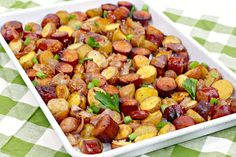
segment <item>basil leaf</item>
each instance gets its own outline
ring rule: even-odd
[[[196,96],[196,92],[198,80],[191,78],[189,78],[185,80],[183,84],[184,89],[189,93],[191,97],[195,100]]]
[[[100,46],[100,45],[93,37],[89,37],[88,41],[87,39],[87,44],[93,48],[99,48]]]

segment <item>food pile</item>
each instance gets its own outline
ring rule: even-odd
[[[233,93],[233,85],[228,81],[223,79],[218,70],[198,61],[189,61],[189,55],[181,40],[172,35],[166,35],[149,23],[153,17],[148,13],[148,8],[145,4],[141,10],[136,10],[135,5],[125,1],[121,1],[116,4],[103,4],[99,8],[89,9],[85,13],[78,11],[70,13],[63,10],[45,16],[40,24],[30,22],[24,25],[18,21],[9,21],[2,26],[1,32],[10,47],[51,112],[72,145],[80,148],[81,152],[88,154],[94,154],[103,152],[103,143],[110,143],[112,149],[150,138],[207,121],[231,114],[236,112],[236,99],[231,97]]]

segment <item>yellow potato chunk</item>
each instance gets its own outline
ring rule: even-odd
[[[197,123],[201,123],[205,121],[205,119],[196,112],[194,110],[190,109],[188,111],[187,109],[186,115],[192,117],[196,124]]]
[[[73,93],[68,97],[69,108],[70,107],[73,105],[79,106],[79,105],[81,102],[81,97],[79,93],[77,92]]]
[[[146,110],[150,112],[154,112],[160,109],[161,103],[161,98],[157,96],[152,96],[142,101],[140,105],[140,109],[142,110]]]
[[[147,66],[142,66],[142,67],[138,69],[136,73],[139,74],[141,79],[143,83],[153,83],[157,75],[157,72],[155,67],[151,65],[145,65]]]
[[[132,130],[130,126],[125,124],[120,124],[119,127],[120,128],[118,133],[115,139],[118,140],[124,139],[128,138],[128,137],[132,132]]]
[[[90,89],[89,89],[88,93],[87,98],[89,105],[95,104],[93,105],[99,106],[100,103],[95,97],[97,91],[100,91],[105,93],[106,92],[102,89],[98,87],[94,87]]]
[[[69,26],[64,25],[62,26],[58,29],[60,31],[67,32],[70,37],[74,31],[74,29],[73,28]]]
[[[183,89],[183,84],[184,82],[188,77],[185,75],[182,74],[178,76],[175,80],[179,89]]]
[[[12,40],[9,44],[9,46],[13,52],[13,53],[17,53],[20,52],[23,46],[23,42],[22,39],[16,39]]]
[[[100,52],[93,50],[94,51],[90,51],[87,56],[88,58],[92,58],[95,63],[100,67],[103,67],[105,63],[106,64],[109,64],[106,62],[108,62],[105,57],[105,56],[100,53]]]
[[[89,52],[93,50],[89,45],[85,44],[82,45],[77,48],[78,55],[80,60],[84,59]]]
[[[169,123],[166,124],[166,125],[159,130],[158,135],[158,136],[164,134],[171,132],[176,130],[175,126],[173,124]]]
[[[162,118],[162,114],[160,110],[157,111],[150,114],[149,115],[146,119],[142,120],[142,124],[149,124],[147,123],[152,124],[156,126],[159,122],[160,124],[160,122]]]
[[[107,81],[108,80],[109,80],[113,77],[117,76],[119,73],[118,68],[113,66],[110,66],[108,67],[101,72],[101,75],[105,77]]]
[[[124,86],[119,89],[120,97],[124,97],[133,98],[135,93],[135,85],[133,84],[129,84],[125,86]]]
[[[36,57],[36,53],[33,51],[32,51],[27,54],[23,56],[19,59],[19,62],[24,69],[27,69],[33,67],[34,64],[32,60],[34,56],[35,57]]]
[[[156,89],[149,87],[140,87],[142,88],[137,89],[135,93],[135,99],[140,103],[147,98],[153,96],[158,96],[158,91]]]
[[[157,130],[155,126],[154,125],[150,125],[146,124],[144,125],[140,125],[134,132],[137,136],[134,141],[135,142],[136,142],[147,139],[153,137],[157,135]]]
[[[149,65],[150,61],[148,58],[142,55],[136,55],[133,59],[134,66],[137,70],[138,69],[146,65]]]
[[[234,88],[233,90],[233,86],[232,83],[227,80],[219,80],[215,82],[212,84],[212,87],[216,88],[218,92],[220,98],[222,99],[226,99],[232,96]]]

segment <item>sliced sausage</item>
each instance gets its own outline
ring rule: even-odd
[[[109,3],[105,3],[107,4],[102,4],[101,7],[103,11],[112,11],[116,9],[118,7],[116,5]]]
[[[167,120],[171,122],[176,119],[176,118],[181,116],[185,114],[186,111],[185,110],[183,106],[176,104],[178,105],[172,105],[166,108],[164,111],[163,117],[167,119]]]
[[[106,92],[110,95],[118,94],[119,96],[119,89],[116,87],[112,85],[105,85],[103,88],[105,91]]]
[[[133,6],[133,4],[127,1],[119,1],[118,4],[119,7],[125,7],[130,10],[131,10],[131,9]]]
[[[89,154],[96,154],[101,153],[103,149],[102,144],[98,139],[94,138],[90,139],[85,139],[81,140],[80,145],[79,143],[79,147],[82,153]]]
[[[47,14],[44,18],[41,23],[42,28],[48,23],[54,23],[57,27],[57,29],[60,25],[60,18],[55,14]]]
[[[177,85],[174,79],[169,77],[161,77],[157,79],[156,79],[155,83],[155,87],[158,91],[161,98],[162,96],[163,98],[168,97],[173,93],[177,86]]]
[[[77,92],[78,92],[84,95],[87,95],[87,85],[82,79],[78,78],[70,80],[68,85],[70,92],[70,93]]]
[[[146,30],[146,36],[147,40],[151,41],[152,42],[158,46],[159,46],[161,45],[163,40],[164,40],[164,35],[161,31],[154,27],[150,25],[149,24]]]
[[[178,76],[179,75],[182,74],[184,71],[185,65],[184,58],[180,57],[173,56],[169,58],[168,63],[168,70],[174,70]]]
[[[116,20],[122,20],[127,18],[128,16],[129,18],[129,12],[130,12],[127,8],[123,7],[120,7],[116,8],[113,12],[114,17],[115,15]]]
[[[210,103],[209,103],[205,101],[200,101],[196,107],[194,109],[197,113],[201,115],[205,120],[208,120],[209,112],[210,114],[211,107]]]
[[[135,47],[137,48],[132,48],[131,52],[131,56],[132,58],[137,55],[142,55],[148,57],[149,57],[149,56],[151,53],[151,51],[145,48],[139,47]]]
[[[213,106],[212,107],[211,113],[212,119],[214,119],[218,118],[231,114],[232,112],[231,107],[228,105],[224,105],[218,106],[220,105],[215,105]]]
[[[38,92],[46,104],[47,104],[48,101],[52,99],[57,97],[56,95],[56,91],[55,86],[50,85],[48,86],[37,86],[36,88]]]
[[[190,126],[195,125],[195,123],[192,117],[188,116],[181,116],[177,118],[173,121],[173,123],[177,130],[180,129],[182,129]]]
[[[139,22],[144,26],[148,25],[148,23],[151,19],[152,18],[150,13],[146,11],[138,10],[140,11],[135,11],[133,14],[133,18],[134,20]]]
[[[58,31],[54,33],[51,35],[52,40],[53,39],[55,39],[61,42],[62,44],[63,42],[64,47],[69,46],[67,45],[72,44],[74,39],[72,38],[74,37],[69,37],[68,33],[63,31]]]
[[[121,105],[121,110],[125,115],[129,115],[132,113],[130,112],[137,111],[139,107],[139,104],[137,100],[136,99],[128,98],[122,98],[120,99]]]
[[[28,70],[27,68],[26,73],[30,79],[30,80],[34,80],[36,76],[37,71],[31,68],[29,69]]]
[[[33,32],[25,31],[22,38],[24,40],[28,38],[31,40],[35,40],[39,39],[40,35],[38,35],[38,34]]]
[[[175,71],[171,70],[167,70],[166,72],[165,70],[164,77],[169,77],[175,79],[177,77],[177,73],[176,75]]]
[[[149,116],[149,112],[145,110],[139,110],[135,111],[132,111],[130,114],[131,118],[135,120],[142,120],[148,117]]]
[[[88,19],[86,18],[88,18],[86,13],[78,11],[74,12],[72,12],[71,15],[75,15],[76,16],[75,20],[84,21]]]
[[[59,53],[60,59],[61,61],[72,65],[73,66],[77,65],[78,63],[78,58],[79,60],[78,55],[78,54],[76,50],[67,49]]]
[[[100,80],[99,81],[98,87],[101,87],[105,85],[106,83],[106,78],[99,73],[86,73],[85,76],[85,81],[88,83],[92,81],[94,79]]]
[[[136,85],[134,86],[139,86],[141,82],[140,75],[133,73],[129,73],[131,74],[121,75],[119,78],[120,83],[124,85],[124,84],[128,84],[133,83]]]
[[[63,73],[68,75],[71,76],[73,72],[73,66],[67,63],[62,62],[58,62],[60,63],[57,63],[55,67],[56,73]]]
[[[203,100],[202,101],[210,102],[210,99],[213,98],[219,98],[219,95],[217,91],[214,87],[205,87],[197,90],[197,94],[195,95],[197,95],[196,99],[199,101]]]
[[[163,76],[165,72],[168,59],[166,55],[160,55],[162,56],[153,57],[150,63],[152,65],[156,67],[157,71],[157,77],[162,76]]]
[[[112,45],[114,51],[117,53],[125,54],[125,55],[129,54],[130,50],[131,52],[132,46],[127,40],[116,40],[118,41],[114,41]]]
[[[183,44],[179,43],[168,43],[170,44],[166,44],[165,47],[168,49],[166,50],[171,50],[175,52],[180,52],[185,50],[185,46],[184,48]]]
[[[3,28],[12,28],[18,32],[19,34],[23,32],[23,30],[22,23],[18,21],[8,21],[10,22],[6,22],[3,26]]]
[[[16,39],[20,38],[20,34],[13,28],[3,28],[2,26],[1,31],[1,33],[5,40],[8,42],[13,41],[11,40]]]
[[[93,133],[93,135],[101,141],[105,143],[108,143],[112,141],[116,136],[119,131],[119,127],[117,123],[108,115],[107,114],[103,116],[98,122],[95,126]]]
[[[53,39],[39,39],[37,42],[37,48],[38,48],[43,51],[48,50],[52,52],[53,54],[57,54],[58,52],[62,50],[63,46],[63,45],[60,41]]]

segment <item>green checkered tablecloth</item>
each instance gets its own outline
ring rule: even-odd
[[[2,47],[0,45],[0,157],[25,157],[65,157],[69,156],[66,152],[51,126],[45,117],[31,93],[26,86]],[[211,53],[212,57],[220,60],[235,72],[236,70],[236,27],[228,26],[217,22],[217,17],[203,15],[200,19],[196,19],[189,16],[182,16],[183,10],[167,9],[163,12],[167,16],[179,26],[184,27],[190,30],[190,35],[202,45]],[[143,157],[213,157],[236,156],[236,126],[228,129],[179,144],[143,155]],[[45,4],[45,0],[35,0],[31,1],[21,0],[0,0],[0,12],[37,6]],[[222,42],[214,42],[213,38],[220,38],[223,36]],[[54,3],[59,1],[51,0],[46,3]]]

